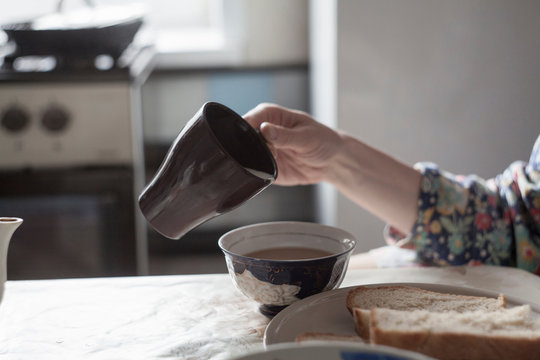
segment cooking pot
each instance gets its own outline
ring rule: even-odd
[[[37,56],[54,55],[81,58],[94,57],[98,55],[108,55],[114,58],[118,58],[130,43],[143,23],[144,8],[135,4],[120,6],[95,6],[91,0],[85,0],[87,6],[78,10],[64,11],[63,6],[64,1],[60,0],[54,13],[25,21],[2,25],[1,29],[7,34],[8,43],[15,43],[16,49],[10,56]]]

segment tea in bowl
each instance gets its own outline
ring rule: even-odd
[[[356,239],[349,233],[341,229],[316,223],[300,222],[271,222],[251,225],[235,229],[221,236],[218,243],[225,256],[228,270],[236,287],[245,295],[259,303],[259,311],[270,318],[294,302],[312,295],[337,288],[341,283],[345,274],[350,256],[356,244]]]

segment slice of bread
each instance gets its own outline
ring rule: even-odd
[[[486,312],[482,310],[460,313],[454,311],[442,312],[434,312],[423,310],[408,311],[379,308],[375,308],[370,311],[370,340],[372,344],[386,345],[419,352],[441,360],[452,359],[531,359],[540,357],[540,319],[533,319],[529,316],[530,308],[527,304],[515,308]]]
[[[375,308],[385,308],[397,310],[411,310],[420,309],[435,312],[442,312],[453,311],[460,312],[480,310],[485,311],[496,311],[505,308],[506,304],[506,298],[501,294],[497,299],[493,298],[448,294],[425,290],[419,288],[407,286],[380,286],[374,287],[364,286],[360,286],[351,290],[348,294],[346,301],[347,308],[353,315],[355,319],[355,329],[359,336],[367,340],[369,339],[370,309]]]
[[[302,343],[300,342],[317,341],[337,341],[358,342],[365,343],[359,336],[349,335],[343,335],[331,333],[313,332],[306,332],[299,335],[295,338],[295,342]]]

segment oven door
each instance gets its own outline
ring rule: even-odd
[[[8,279],[35,279],[135,275],[137,271],[136,258],[135,202],[133,192],[133,174],[130,168],[115,167],[113,168],[70,169],[6,172],[0,173],[0,215],[18,217],[24,220],[23,224],[14,234],[8,250]]]

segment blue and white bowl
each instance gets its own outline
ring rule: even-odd
[[[225,255],[228,270],[236,286],[243,294],[259,303],[259,309],[263,314],[272,317],[284,308],[294,302],[312,295],[337,288],[341,283],[345,274],[350,256],[356,244],[355,238],[349,233],[341,229],[316,223],[300,222],[270,222],[246,226],[231,231],[223,235],[219,240],[219,245]],[[297,260],[270,260],[245,256],[260,249],[300,247],[327,251],[329,255],[321,257]]]

